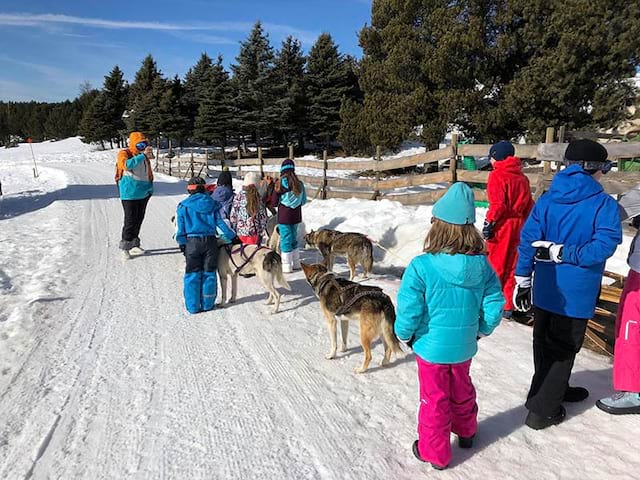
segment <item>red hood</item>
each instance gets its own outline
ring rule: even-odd
[[[521,173],[522,169],[521,160],[517,157],[513,156],[509,156],[504,159],[505,160],[497,161],[493,164],[493,169],[496,170],[515,173]]]

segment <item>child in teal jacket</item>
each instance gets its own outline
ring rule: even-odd
[[[456,183],[433,207],[432,226],[425,240],[425,253],[413,259],[404,274],[398,294],[395,332],[403,345],[413,349],[417,358],[421,400],[419,409],[418,439],[413,446],[414,455],[420,460],[432,463],[435,468],[442,469],[447,467],[451,460],[450,431],[458,435],[460,447],[470,448],[477,429],[477,408],[475,391],[469,373],[471,360],[477,351],[477,339],[492,333],[500,322],[504,301],[500,282],[487,259],[483,239],[475,227],[475,210],[473,192],[465,183]]]

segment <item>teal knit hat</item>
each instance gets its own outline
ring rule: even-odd
[[[474,195],[472,190],[466,183],[458,182],[451,186],[448,190],[435,204],[432,210],[432,215],[440,220],[448,223],[457,225],[474,224],[476,219],[475,212]]]

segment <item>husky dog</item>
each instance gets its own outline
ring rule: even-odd
[[[256,274],[263,285],[267,290],[269,294],[266,304],[274,303],[273,313],[278,313],[281,295],[275,287],[276,280],[285,289],[290,291],[290,287],[283,275],[280,255],[269,248],[255,245],[230,245],[220,247],[218,258],[218,273],[220,278],[221,294],[221,305],[226,305],[227,277],[231,277],[232,288],[230,302],[235,302],[237,291],[237,274],[249,275]]]
[[[360,338],[365,356],[362,365],[354,370],[358,374],[366,371],[371,361],[371,342],[381,334],[384,346],[384,357],[380,365],[384,366],[389,364],[392,351],[399,352],[399,342],[394,332],[395,310],[390,298],[378,287],[361,285],[336,276],[332,273],[322,264],[315,264],[309,265],[301,263],[307,281],[320,301],[320,306],[326,319],[332,348],[325,358],[330,359],[335,358],[337,348],[336,315],[341,315],[342,351],[347,349],[348,320],[359,320]]]
[[[354,279],[356,275],[356,264],[361,264],[364,269],[364,277],[368,278],[372,270],[373,262],[373,249],[372,242],[363,234],[350,232],[344,233],[332,230],[324,230],[312,231],[305,236],[305,241],[308,246],[317,248],[323,256],[323,262],[329,271],[333,269],[334,257],[337,255],[346,256],[350,271],[350,280]]]

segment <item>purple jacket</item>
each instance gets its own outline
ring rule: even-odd
[[[302,186],[302,191],[298,199],[293,200],[297,206],[293,208],[286,205],[287,201],[293,198],[292,195],[291,189],[286,186],[279,193],[274,189],[268,205],[275,208],[277,205],[277,220],[278,224],[291,225],[297,224],[302,222],[302,206],[306,201],[306,195],[303,183]]]

